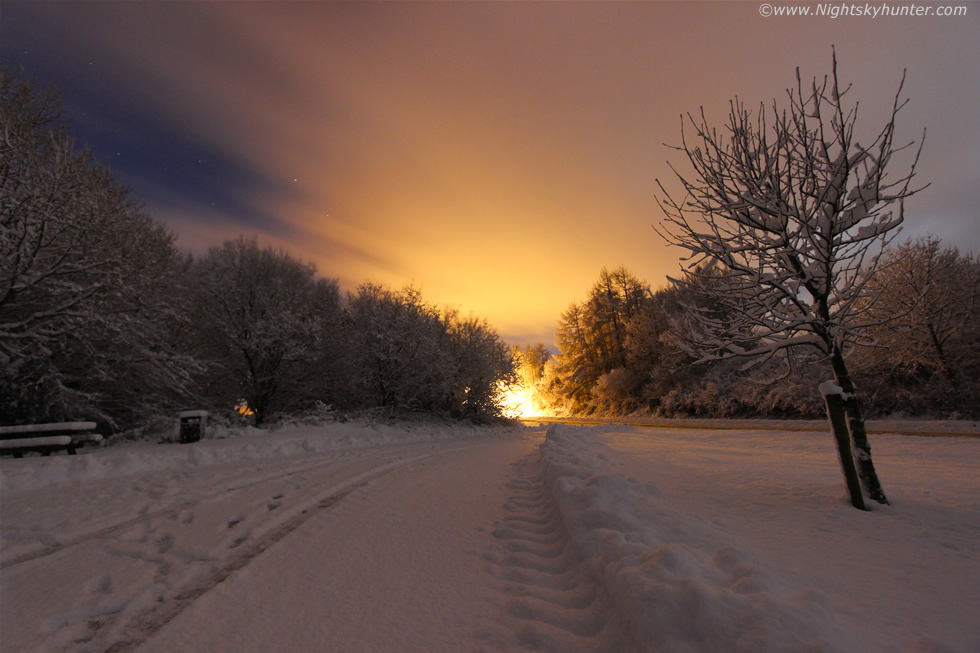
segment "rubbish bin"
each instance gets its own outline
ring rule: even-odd
[[[204,410],[192,410],[179,413],[179,443],[190,443],[199,441],[205,437],[206,425],[208,412]]]

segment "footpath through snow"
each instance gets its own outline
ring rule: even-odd
[[[3,459],[0,472],[0,650],[6,651],[536,651],[777,652],[846,651],[952,653],[980,651],[980,629],[973,616],[980,601],[980,439],[874,435],[875,460],[893,505],[862,514],[847,504],[830,435],[815,432],[739,429],[719,431],[615,425],[504,429],[416,426],[408,428],[334,424],[179,445],[129,444],[69,457]]]

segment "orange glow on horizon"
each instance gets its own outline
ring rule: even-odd
[[[179,129],[181,140],[234,164],[241,178],[218,179],[215,195],[235,198],[233,208],[221,208],[156,179],[133,180],[158,193],[147,200],[147,211],[178,231],[181,245],[199,251],[240,234],[252,235],[314,265],[348,292],[366,281],[398,288],[414,283],[427,302],[484,318],[507,342],[553,345],[555,325],[569,303],[583,300],[602,269],[624,267],[656,290],[678,271],[680,251],[668,249],[651,227],[661,219],[656,179],[677,197],[682,195],[668,161],[686,173],[683,156],[663,145],[680,144],[680,115],[703,108],[710,123],[723,126],[730,99],[737,95],[750,104],[784,98],[799,66],[804,81],[828,73],[832,42],[869,124],[891,100],[904,66],[910,67],[906,93],[911,100],[900,125],[914,135],[928,124],[932,152],[942,152],[958,176],[968,175],[973,150],[949,110],[974,106],[972,78],[976,19],[878,21],[870,39],[864,20],[768,21],[747,3],[323,3],[63,3],[42,9],[48,26],[36,48],[65,39],[95,60],[126,62],[99,70],[107,87],[132,86],[132,105]],[[910,56],[906,45],[913,33],[937,52]],[[83,22],[122,25],[125,29],[76,29]],[[948,176],[923,170],[925,180],[940,181]],[[744,34],[759,34],[767,44],[761,48]]]
[[[500,385],[500,403],[504,417],[515,419],[535,417],[544,417],[548,415],[547,411],[541,398],[536,395],[534,391],[519,383],[508,385]]]

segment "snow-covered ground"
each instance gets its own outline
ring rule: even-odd
[[[980,651],[980,626],[975,613],[980,600],[980,439],[872,436],[875,462],[893,504],[865,514],[849,507],[829,434],[744,430],[711,431],[561,426],[553,430],[544,449],[545,477],[572,541],[626,619],[635,641],[648,651]]]
[[[847,504],[830,434],[731,424],[724,430],[616,425],[489,429],[425,426],[402,427],[336,424],[283,430],[185,445],[129,444],[68,456],[1,460],[0,474],[0,650],[7,651],[725,651],[909,651],[925,653],[980,651],[980,628],[974,617],[980,598],[980,439],[973,437],[913,437],[872,432],[875,461],[892,505],[861,514]]]

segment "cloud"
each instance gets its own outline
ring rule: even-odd
[[[677,190],[667,159],[683,168],[683,157],[663,145],[680,143],[679,115],[704,107],[711,121],[721,126],[734,94],[750,104],[784,98],[799,65],[804,80],[828,73],[832,43],[836,45],[843,76],[852,82],[866,124],[874,126],[887,109],[906,65],[910,103],[900,117],[902,133],[915,139],[926,124],[930,129],[919,177],[934,187],[910,203],[909,230],[940,223],[944,236],[976,249],[980,137],[970,128],[980,96],[980,48],[974,38],[980,13],[949,21],[764,20],[751,3],[17,3],[4,7],[4,53],[33,48],[27,62],[65,88],[72,105],[88,111],[81,124],[97,146],[121,153],[112,164],[143,193],[151,210],[181,233],[181,243],[214,242],[241,232],[260,234],[353,288],[362,281],[421,285],[428,300],[485,316],[504,333],[549,333],[564,308],[585,296],[601,268],[623,265],[656,287],[677,270],[677,252],[668,250],[649,226],[659,220],[654,178]]]

